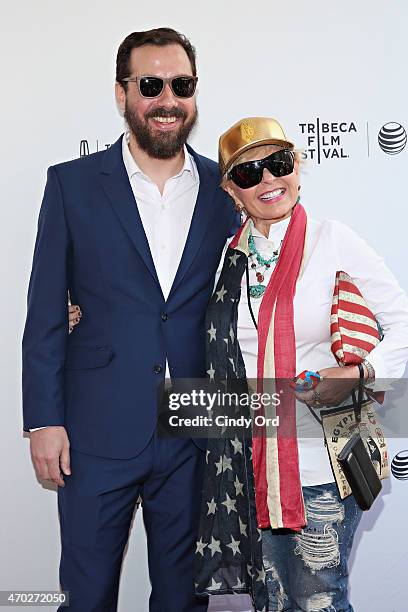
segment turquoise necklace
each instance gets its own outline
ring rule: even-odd
[[[249,285],[249,293],[251,298],[259,298],[265,293],[266,287],[263,283],[266,269],[270,268],[271,264],[276,262],[279,258],[279,254],[282,242],[277,250],[275,250],[270,258],[266,259],[260,254],[255,245],[255,242],[251,232],[248,237],[249,257],[252,258],[251,269],[264,268],[263,273],[260,270],[256,271],[256,276],[258,283],[257,285]],[[255,256],[258,265],[253,261]]]

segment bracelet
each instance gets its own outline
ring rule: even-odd
[[[362,363],[365,367],[367,371],[368,377],[366,381],[366,385],[370,385],[374,384],[375,380],[375,371],[373,367],[369,361],[365,359],[364,359]]]

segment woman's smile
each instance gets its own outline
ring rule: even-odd
[[[262,202],[264,203],[273,204],[278,202],[284,198],[286,191],[286,189],[282,187],[273,190],[269,190],[260,195],[258,199]]]

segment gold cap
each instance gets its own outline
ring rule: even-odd
[[[219,142],[219,162],[220,170],[222,177],[228,171],[235,160],[245,151],[257,146],[271,144],[283,146],[294,150],[294,144],[287,139],[282,127],[278,121],[272,118],[258,117],[247,118],[242,119],[235,124],[220,137]]]

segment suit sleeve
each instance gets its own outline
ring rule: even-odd
[[[241,216],[234,208],[232,218],[232,223],[229,230],[228,234],[228,238],[233,238],[240,227],[242,223]]]
[[[229,245],[236,233],[239,229],[241,225],[241,218],[240,214],[236,211],[234,206],[231,212],[231,219],[232,221],[228,231],[228,236],[222,252],[216,273],[214,283],[213,291],[215,291],[222,269],[224,262],[225,255]],[[232,201],[228,195],[228,197],[227,201],[230,206]]]
[[[22,372],[23,392],[23,427],[25,431],[43,426],[64,425],[64,369],[66,346],[68,335],[68,317],[67,294],[69,286],[69,266],[70,238],[65,215],[61,188],[55,167],[50,167],[40,212],[27,300],[27,315],[23,338],[22,348],[23,368]]]

